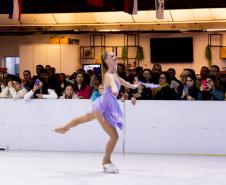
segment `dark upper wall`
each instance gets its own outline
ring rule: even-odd
[[[102,8],[97,8],[90,6],[87,5],[87,0],[22,0],[22,13],[55,13],[78,12],[85,12],[108,11],[120,11],[123,9],[123,5],[124,1],[120,0],[103,0],[104,2],[104,7]],[[166,9],[180,9],[201,8],[217,8],[226,7],[226,1],[224,0],[165,0],[166,4],[165,10]],[[145,10],[154,9],[155,7],[155,3],[154,5],[155,0],[139,0],[138,2],[139,10]],[[0,14],[7,14],[8,12],[8,5],[7,0],[0,0]]]

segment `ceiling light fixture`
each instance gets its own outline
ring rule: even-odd
[[[226,31],[226,29],[224,28],[220,28],[218,29],[206,29],[207,32],[222,31]]]
[[[117,29],[102,29],[97,31],[102,32],[118,32],[122,30]]]

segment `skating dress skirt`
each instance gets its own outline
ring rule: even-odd
[[[121,110],[120,106],[117,100],[117,96],[113,95],[112,91],[110,87],[106,87],[102,95],[95,100],[91,111],[97,111],[99,112],[101,116],[103,121],[105,120],[105,116],[107,120],[109,124],[110,124],[114,127],[118,127],[121,129],[123,128],[123,124],[122,122],[123,118],[123,114]],[[115,80],[118,90],[120,90],[120,82],[117,80]]]

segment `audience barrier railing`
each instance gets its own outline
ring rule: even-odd
[[[226,118],[225,113],[226,107],[226,103],[222,101],[137,101],[136,106],[132,105],[130,101],[123,102],[125,103],[120,102],[121,107],[124,112],[125,129],[118,132],[120,138],[116,147],[115,152],[135,153],[151,153],[174,154],[226,154]],[[23,100],[0,99],[0,148],[8,150],[51,151],[68,151],[91,152],[103,152],[108,138],[107,134],[103,131],[99,123],[95,120],[81,125],[64,135],[56,134],[53,130],[55,127],[60,126],[75,117],[80,116],[90,111],[92,104],[91,100],[31,100],[27,101]]]

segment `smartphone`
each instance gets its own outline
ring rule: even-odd
[[[38,79],[36,79],[34,85],[38,86],[41,81]]]
[[[183,92],[186,94],[188,94],[188,86],[186,84],[183,89]]]
[[[202,80],[202,85],[203,91],[206,91],[207,87],[207,85],[206,80]]]

